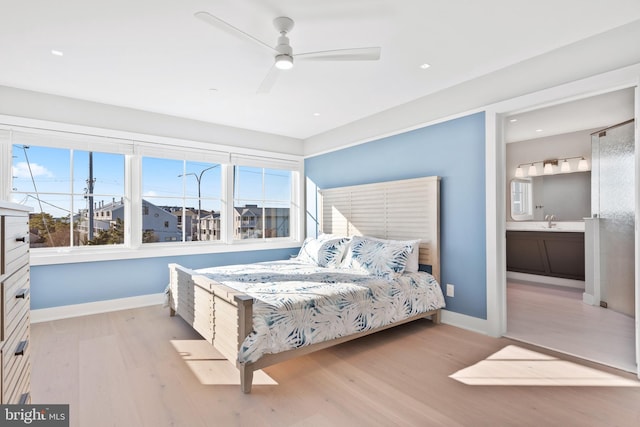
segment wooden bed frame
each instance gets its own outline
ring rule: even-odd
[[[439,281],[440,277],[439,244],[439,176],[337,188],[321,191],[320,196],[322,218],[320,226],[323,232],[344,235],[367,235],[387,239],[402,240],[421,239],[419,261],[421,265],[430,266],[432,275]],[[237,363],[238,349],[248,334],[252,332],[253,298],[247,295],[223,285],[178,264],[169,264],[170,276],[169,300],[171,316],[178,314],[230,361],[235,361],[240,372],[241,388],[244,393],[251,393],[253,371],[290,359],[428,316],[435,323],[440,323],[440,310],[426,312],[387,326],[275,354],[266,354],[253,363]]]

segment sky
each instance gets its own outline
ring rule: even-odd
[[[86,193],[89,187],[89,152],[85,151],[33,146],[14,145],[12,175],[13,201],[33,207],[35,212],[45,211],[56,217],[63,217],[87,207]],[[198,208],[198,191],[202,198],[200,206],[203,210],[220,210],[221,184],[221,166],[213,163],[144,157],[142,163],[142,192],[144,199],[156,205],[182,206],[183,196],[187,207]],[[267,206],[289,206],[291,182],[291,172],[271,169],[265,171],[264,176],[261,168],[239,167],[236,171],[236,207],[248,204],[263,204]],[[125,193],[125,155],[93,152],[94,201],[108,203],[121,198]]]

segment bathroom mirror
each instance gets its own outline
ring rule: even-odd
[[[580,221],[591,215],[591,171],[568,173],[513,179],[510,184],[510,208],[511,218],[516,221],[524,221],[528,220],[543,221],[546,215],[554,215],[558,221]]]

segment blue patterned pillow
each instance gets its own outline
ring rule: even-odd
[[[354,236],[351,241],[348,257],[345,261],[344,267],[367,272],[370,274],[383,277],[392,278],[404,272],[410,254],[409,249],[405,244],[394,244],[382,241],[369,239],[361,236]]]
[[[373,240],[381,242],[392,245],[402,245],[407,247],[409,255],[404,272],[417,272],[419,269],[419,247],[422,240],[409,240],[405,241],[399,240],[392,240],[376,238],[377,237],[366,236],[367,239]]]
[[[349,239],[346,237],[339,237],[327,234],[323,234],[316,238],[306,238],[298,254],[297,259],[303,262],[317,265],[321,267],[337,267],[341,264]]]

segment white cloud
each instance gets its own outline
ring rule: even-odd
[[[29,164],[26,162],[19,162],[14,166],[12,168],[12,176],[19,178],[30,178],[32,173],[34,177],[42,176],[49,177],[55,176],[47,168],[36,163],[31,163],[31,174],[29,168]]]
[[[158,195],[155,191],[148,191],[144,193],[143,197],[154,197]]]

